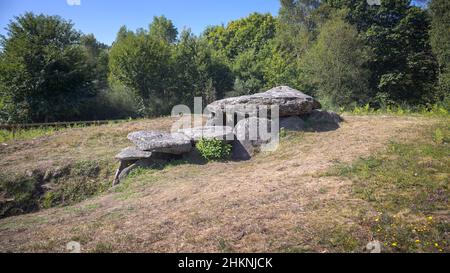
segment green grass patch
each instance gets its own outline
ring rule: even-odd
[[[350,177],[353,181],[353,195],[369,202],[378,211],[378,216],[361,219],[364,224],[370,226],[376,240],[381,241],[384,245],[384,251],[393,252],[441,252],[450,250],[447,235],[450,230],[448,221],[449,205],[450,155],[450,125],[441,123],[430,130],[421,138],[412,143],[403,143],[393,142],[389,144],[387,151],[365,158],[360,159],[350,164],[338,164],[327,175]]]
[[[389,105],[378,108],[374,108],[367,104],[363,106],[355,106],[351,108],[347,108],[343,107],[339,108],[338,112],[353,115],[383,115],[404,116],[408,115],[410,116],[419,115],[417,116],[436,117],[450,117],[450,105],[442,103],[440,104],[433,104],[422,106],[396,105]]]
[[[56,128],[52,127],[44,127],[40,128],[25,129],[11,130],[3,130],[5,129],[0,130],[0,142],[6,142],[14,140],[27,140],[45,136],[47,136],[51,135],[60,130]]]

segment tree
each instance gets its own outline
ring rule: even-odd
[[[247,17],[237,20],[231,21],[226,27],[222,26],[211,27],[207,28],[203,35],[208,42],[214,49],[227,58],[227,60],[232,61],[240,54],[248,50],[255,50],[256,54],[263,48],[265,44],[275,37],[276,25],[276,20],[269,14],[252,13]]]
[[[210,27],[204,32],[203,37],[214,50],[214,55],[223,60],[229,67],[232,71],[236,79],[234,88],[235,90],[232,95],[255,93],[265,86],[267,81],[264,77],[264,65],[268,50],[267,47],[272,45],[271,41],[275,38],[277,20],[271,14],[265,14],[253,13],[246,17],[238,20],[232,21],[226,26],[222,26]]]
[[[440,99],[445,96],[449,97],[450,85],[450,10],[450,2],[446,0],[430,0],[429,9],[432,21],[431,22],[430,39],[433,51],[438,63],[439,77],[438,87]]]
[[[107,79],[108,75],[108,69],[109,47],[106,45],[98,41],[93,34],[81,36],[81,45],[84,47],[88,62],[90,66],[94,68],[94,73],[96,78],[94,84],[95,82],[96,89],[105,89],[108,87],[108,83]]]
[[[368,53],[360,39],[358,37],[358,33],[355,27],[345,22],[340,16],[337,16],[323,25],[320,29],[317,41],[304,57],[302,63],[306,81],[315,87],[317,96],[323,100],[328,101],[333,105],[347,105],[353,102],[364,102],[367,98],[367,85],[369,73],[365,66],[368,59]]]
[[[85,100],[94,96],[96,91],[93,87],[94,74],[92,67],[88,63],[84,48],[80,45],[80,33],[73,29],[73,24],[56,16],[35,15],[31,13],[26,13],[10,22],[7,28],[7,37],[2,36],[0,42],[3,49],[0,60],[0,96],[3,102],[4,121],[11,122],[20,122],[33,121],[37,122],[67,120],[76,118],[79,107]]]
[[[154,38],[158,40],[163,40],[167,42],[168,43],[175,43],[177,38],[178,32],[172,21],[163,16],[154,16],[153,21],[150,25],[149,30],[149,35]]]
[[[184,30],[181,34],[174,55],[177,76],[176,89],[177,94],[183,98],[182,102],[188,105],[192,105],[194,96],[201,96],[205,99],[205,103],[209,103],[218,98],[222,98],[224,93],[232,89],[233,78],[227,66],[222,63],[219,59],[214,57],[208,45],[205,41],[194,36],[190,30]]]
[[[277,30],[277,39],[279,48],[283,51],[289,52],[291,56],[298,59],[308,48],[311,43],[315,38],[317,25],[318,25],[318,10],[321,6],[321,0],[280,0],[281,4],[279,12],[279,22]],[[326,15],[326,13],[324,12],[320,14]]]
[[[430,21],[426,11],[411,5],[411,0],[383,0],[380,5],[368,5],[367,1],[359,0],[331,0],[327,3],[337,9],[345,9],[347,13],[346,20],[357,28],[366,45],[370,47],[373,54],[368,65],[372,75],[369,82],[373,98],[377,93],[397,102],[407,102],[412,104],[430,102],[434,97],[433,86],[436,81],[436,63],[432,53],[429,39]]]
[[[172,64],[171,53],[172,55],[172,47],[165,40],[157,39],[149,35],[148,32],[142,30],[135,32],[130,32],[126,35],[118,35],[119,39],[115,41],[110,51],[109,62],[109,68],[112,79],[117,81],[136,92],[142,100],[146,109],[147,115],[159,115],[167,113],[170,109],[168,103],[171,98]]]

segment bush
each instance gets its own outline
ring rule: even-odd
[[[144,115],[142,103],[139,97],[133,91],[122,86],[121,85],[113,84],[110,88],[100,91],[97,96],[85,102],[77,118],[79,120],[102,120],[121,119],[142,117]]]
[[[0,170],[0,219],[6,217],[22,214],[57,206],[62,206],[74,204],[95,195],[106,191],[110,185],[110,180],[114,170],[113,165],[106,161],[79,161],[70,166],[64,167],[64,171],[58,174],[51,172],[50,178],[47,180],[42,170],[33,170],[32,175],[3,173]],[[48,182],[53,187],[41,187]]]
[[[196,145],[197,150],[199,151],[202,157],[209,161],[212,160],[221,160],[229,158],[231,154],[231,144],[228,144],[223,141],[216,139],[201,139]]]
[[[39,199],[40,191],[38,183],[35,177],[21,175],[23,176],[16,176],[4,173],[0,173],[0,219],[6,217],[19,214],[26,212],[31,212],[37,210],[39,207]]]

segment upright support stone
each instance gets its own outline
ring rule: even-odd
[[[113,187],[119,184],[120,182],[120,176],[124,169],[125,169],[136,162],[136,160],[120,160],[119,166],[117,170],[116,171],[113,181],[112,185]]]

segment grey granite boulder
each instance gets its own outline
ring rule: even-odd
[[[319,132],[335,130],[340,127],[340,123],[344,121],[339,115],[333,112],[327,111],[318,110],[314,110],[309,114],[304,116],[305,124],[307,125],[307,129]]]
[[[246,160],[251,158],[255,154],[260,151],[262,147],[272,141],[273,137],[271,133],[273,124],[270,120],[263,118],[250,117],[246,119],[239,121],[235,128],[235,133],[236,139],[233,143],[232,152],[232,158],[236,160]],[[278,125],[277,123],[274,124]]]
[[[143,151],[135,147],[128,147],[124,149],[121,152],[115,156],[115,158],[123,161],[130,160],[136,160],[148,158],[152,157],[152,152],[147,151]]]
[[[279,107],[279,117],[291,116],[308,114],[315,109],[321,109],[321,104],[310,96],[306,95],[299,91],[287,86],[279,86],[262,93],[237,97],[228,98],[216,101],[208,105],[206,109],[210,114],[210,119],[214,119],[220,114],[225,115],[231,111],[236,115],[247,117],[256,117],[257,110],[263,106],[267,106],[269,107],[275,105]]]
[[[329,123],[338,124],[343,121],[342,117],[341,117],[336,113],[330,111],[320,110],[314,110],[306,116],[306,121],[310,124],[325,123]]]
[[[280,128],[283,128],[287,130],[295,131],[299,131],[303,130],[305,126],[305,122],[300,117],[296,116],[293,116],[289,117],[284,117],[280,118],[279,125]]]
[[[128,139],[132,141],[140,150],[144,151],[148,151],[162,153],[177,154],[181,154],[189,152],[192,148],[190,138],[183,134],[179,133],[167,133],[152,131],[139,131],[128,134]]]
[[[184,129],[180,129],[179,132],[184,134],[189,137],[192,141],[198,141],[203,138],[208,139],[213,139],[213,138],[221,140],[229,141],[233,141],[234,139],[234,133],[232,128],[227,126],[205,126],[201,127],[197,127]]]

